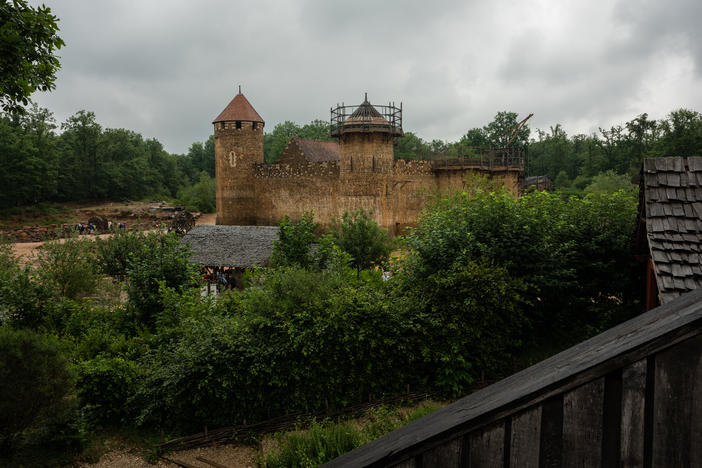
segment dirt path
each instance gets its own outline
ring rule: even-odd
[[[19,243],[14,243],[13,248],[15,255],[24,264],[34,264],[37,250],[42,246],[44,242],[21,242]],[[203,214],[197,219],[196,224],[214,225],[216,220],[216,216],[215,212],[210,214]],[[112,234],[102,234],[98,237],[104,238],[109,236]],[[93,239],[97,236],[82,236],[85,238],[89,238]]]
[[[201,448],[167,454],[166,458],[181,462],[185,462],[193,466],[205,468],[210,468],[214,466],[196,459],[201,457],[229,468],[252,468],[256,466],[256,451],[252,448],[244,446],[233,446],[228,445],[222,446]],[[91,464],[78,464],[79,468],[150,468],[154,466],[165,467],[177,467],[177,465],[161,459],[156,465],[150,464],[137,455],[122,451],[112,451],[103,455],[98,462]]]

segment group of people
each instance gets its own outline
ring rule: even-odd
[[[79,223],[75,225],[75,230],[79,235],[88,234],[94,234],[96,231],[96,227],[94,223],[90,223],[86,224]],[[115,233],[115,224],[111,221],[107,221],[107,231],[110,233]],[[127,228],[126,222],[120,222],[117,224],[119,232],[126,232]]]
[[[215,269],[212,273],[208,273],[203,276],[204,283],[210,284],[215,283],[216,287],[217,293],[220,293],[224,290],[233,288],[235,285],[231,277],[229,272],[219,268],[215,268]]]
[[[80,235],[87,234],[92,234],[94,233],[96,229],[94,224],[90,223],[85,225],[81,223],[78,223],[75,228],[76,232]]]

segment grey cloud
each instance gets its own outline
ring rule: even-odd
[[[604,123],[625,115],[628,120],[643,111],[647,93],[664,96],[652,77],[657,58],[689,53],[700,67],[702,41],[694,21],[702,16],[698,0],[668,3],[622,2],[613,9],[606,0],[569,2],[589,14],[565,16],[555,26],[547,15],[531,18],[529,13],[562,5],[533,1],[517,4],[504,0],[489,2],[442,0],[429,4],[421,0],[336,2],[324,0],[274,1],[209,0],[200,2],[45,0],[60,19],[61,33],[68,45],[60,51],[62,67],[55,92],[35,95],[39,104],[49,107],[61,121],[79,109],[93,110],[104,127],[125,127],[161,141],[169,152],[185,152],[192,142],[205,140],[212,131],[211,121],[234,96],[238,84],[265,120],[267,132],[286,119],[302,124],[316,118],[329,119],[329,108],[338,102],[359,103],[367,90],[372,102],[403,101],[405,109],[405,129],[428,139],[456,140],[470,128],[486,125],[500,109],[535,114],[531,128],[560,122],[570,134],[584,131],[582,122]],[[701,108],[700,93],[690,95],[686,107]]]

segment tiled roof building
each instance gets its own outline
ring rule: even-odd
[[[292,137],[289,141],[282,153],[278,163],[285,164],[291,164],[309,162],[315,162],[313,163],[332,161],[339,161],[339,143],[336,141],[325,141]]]
[[[687,292],[702,287],[702,157],[666,157],[645,160],[643,165],[639,197],[639,218],[637,239],[639,253],[646,253],[650,258],[648,265],[648,309],[654,306],[653,299],[663,304]]]

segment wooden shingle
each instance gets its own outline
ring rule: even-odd
[[[641,174],[641,200],[645,205],[642,211],[647,217],[641,222],[646,233],[646,240],[651,258],[653,262],[660,301],[665,302],[702,285],[702,157],[666,157],[645,160]]]

